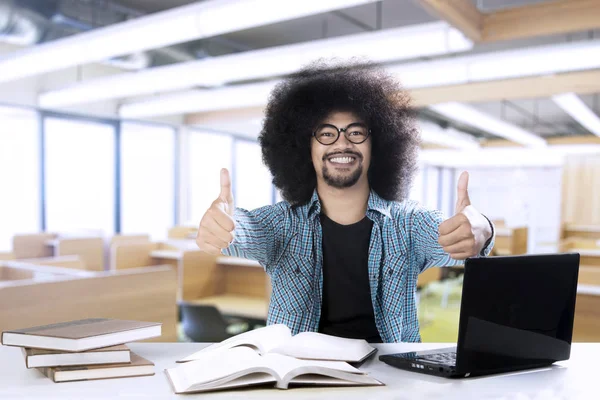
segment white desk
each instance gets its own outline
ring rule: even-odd
[[[154,258],[173,260],[182,260],[183,258],[183,251],[179,250],[154,250],[150,252],[150,256]]]
[[[195,398],[210,399],[284,398],[295,399],[399,399],[404,400],[431,399],[476,399],[545,400],[566,399],[570,400],[597,399],[596,385],[597,379],[597,361],[600,356],[600,344],[575,344],[572,349],[571,360],[559,363],[552,367],[543,369],[482,377],[454,380],[399,370],[378,361],[377,356],[360,367],[387,385],[383,387],[347,388],[295,388],[287,390],[269,389],[257,389],[217,392],[193,395],[175,395],[164,374],[164,369],[176,366],[175,361],[202,348],[204,344],[194,343],[135,343],[130,345],[131,349],[156,364],[155,376],[65,383],[56,384],[34,369],[25,369],[24,361],[19,348],[0,346],[0,399],[40,398],[49,399],[114,399],[118,398],[185,399]],[[440,344],[393,344],[379,345],[379,354],[437,348]]]

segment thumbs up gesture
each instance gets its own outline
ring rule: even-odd
[[[231,180],[227,169],[221,169],[220,181],[221,189],[219,196],[211,205],[202,218],[200,224],[196,240],[197,245],[201,250],[214,255],[221,255],[221,250],[228,247],[234,239],[235,222],[233,218],[234,207],[234,203],[231,185]]]
[[[442,223],[438,228],[439,236],[438,243],[442,246],[444,251],[454,259],[460,260],[479,255],[485,244],[492,234],[491,228],[487,219],[474,208],[471,204],[468,193],[468,184],[469,176],[466,171],[460,175],[457,187],[457,198],[455,211],[455,215]]]

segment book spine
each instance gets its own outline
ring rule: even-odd
[[[50,367],[38,367],[37,369],[43,374],[47,377],[51,379],[52,381],[56,383],[55,376],[55,369]]]

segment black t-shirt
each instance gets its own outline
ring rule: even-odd
[[[371,298],[368,270],[368,259],[371,231],[373,223],[368,217],[354,224],[348,225],[340,225],[321,213],[323,261],[323,298],[319,332],[335,336],[364,339],[372,343],[378,343],[382,341],[376,326]]]

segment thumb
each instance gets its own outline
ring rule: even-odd
[[[465,208],[471,204],[468,193],[468,187],[469,175],[467,171],[461,173],[458,181],[457,190],[457,199],[455,213],[456,214],[460,213]]]
[[[219,198],[223,202],[227,203],[228,207],[228,213],[231,214],[233,213],[233,206],[234,202],[229,172],[226,168],[222,168],[220,174],[220,184],[221,188]]]

